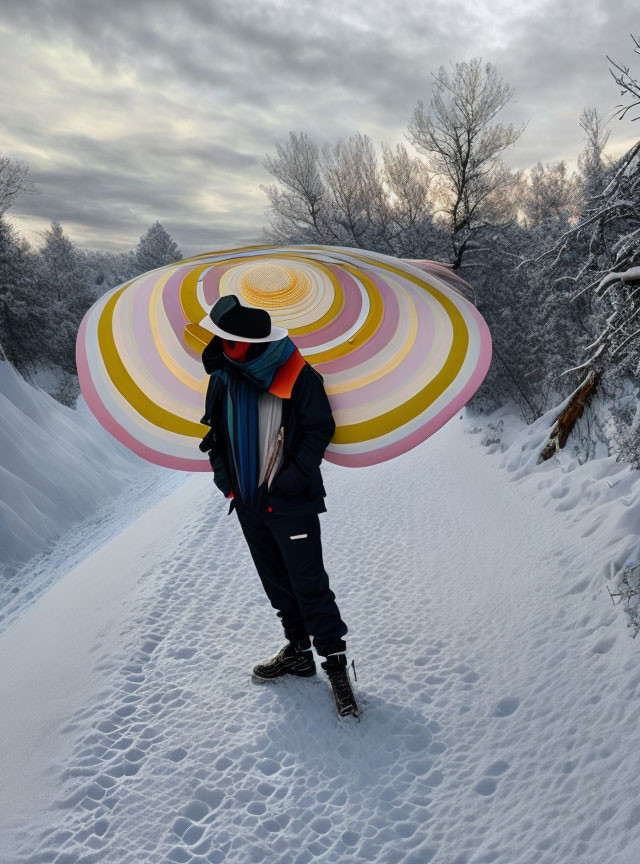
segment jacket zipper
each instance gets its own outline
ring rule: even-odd
[[[267,489],[269,489],[277,471],[279,455],[283,446],[284,430],[284,426],[281,426],[270,458],[268,468],[265,475],[267,484]]]

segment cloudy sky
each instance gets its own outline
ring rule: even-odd
[[[259,185],[271,182],[262,162],[292,130],[308,132],[320,143],[359,131],[391,144],[402,141],[417,100],[430,100],[431,76],[440,66],[477,57],[492,63],[516,94],[499,119],[528,127],[504,160],[515,169],[564,158],[572,164],[584,144],[578,118],[584,105],[592,105],[609,118],[621,100],[606,55],[640,72],[630,33],[640,36],[637,0],[423,0],[322,0],[181,0],[0,0],[0,152],[27,163],[40,194],[25,198],[10,212],[13,223],[35,244],[51,220],[58,219],[81,247],[114,250],[131,249],[153,221],[160,220],[187,255],[261,240],[267,204]],[[613,119],[607,152],[620,156],[637,139],[640,123],[630,120]]]

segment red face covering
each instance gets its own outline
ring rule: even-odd
[[[233,341],[222,338],[223,347],[224,353],[232,359],[243,363],[247,352],[252,343],[237,340]]]

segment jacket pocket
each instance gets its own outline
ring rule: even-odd
[[[278,497],[291,498],[309,498],[309,478],[298,470],[295,463],[291,462],[277,475],[269,492]]]
[[[221,453],[210,453],[210,462],[213,472],[213,481],[217,488],[227,497],[231,491],[231,484],[227,469]]]
[[[326,497],[326,492],[322,478],[321,469],[318,467],[313,470],[309,476],[308,480],[309,482],[309,495],[312,497]]]

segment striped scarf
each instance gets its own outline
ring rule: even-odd
[[[263,392],[268,391],[277,370],[291,355],[296,348],[289,336],[269,343],[263,353],[248,362],[240,362],[226,356],[229,367],[216,370],[210,378],[218,377],[226,386],[226,415],[233,456],[243,504],[255,510],[259,505],[258,479],[260,470],[258,397]]]

